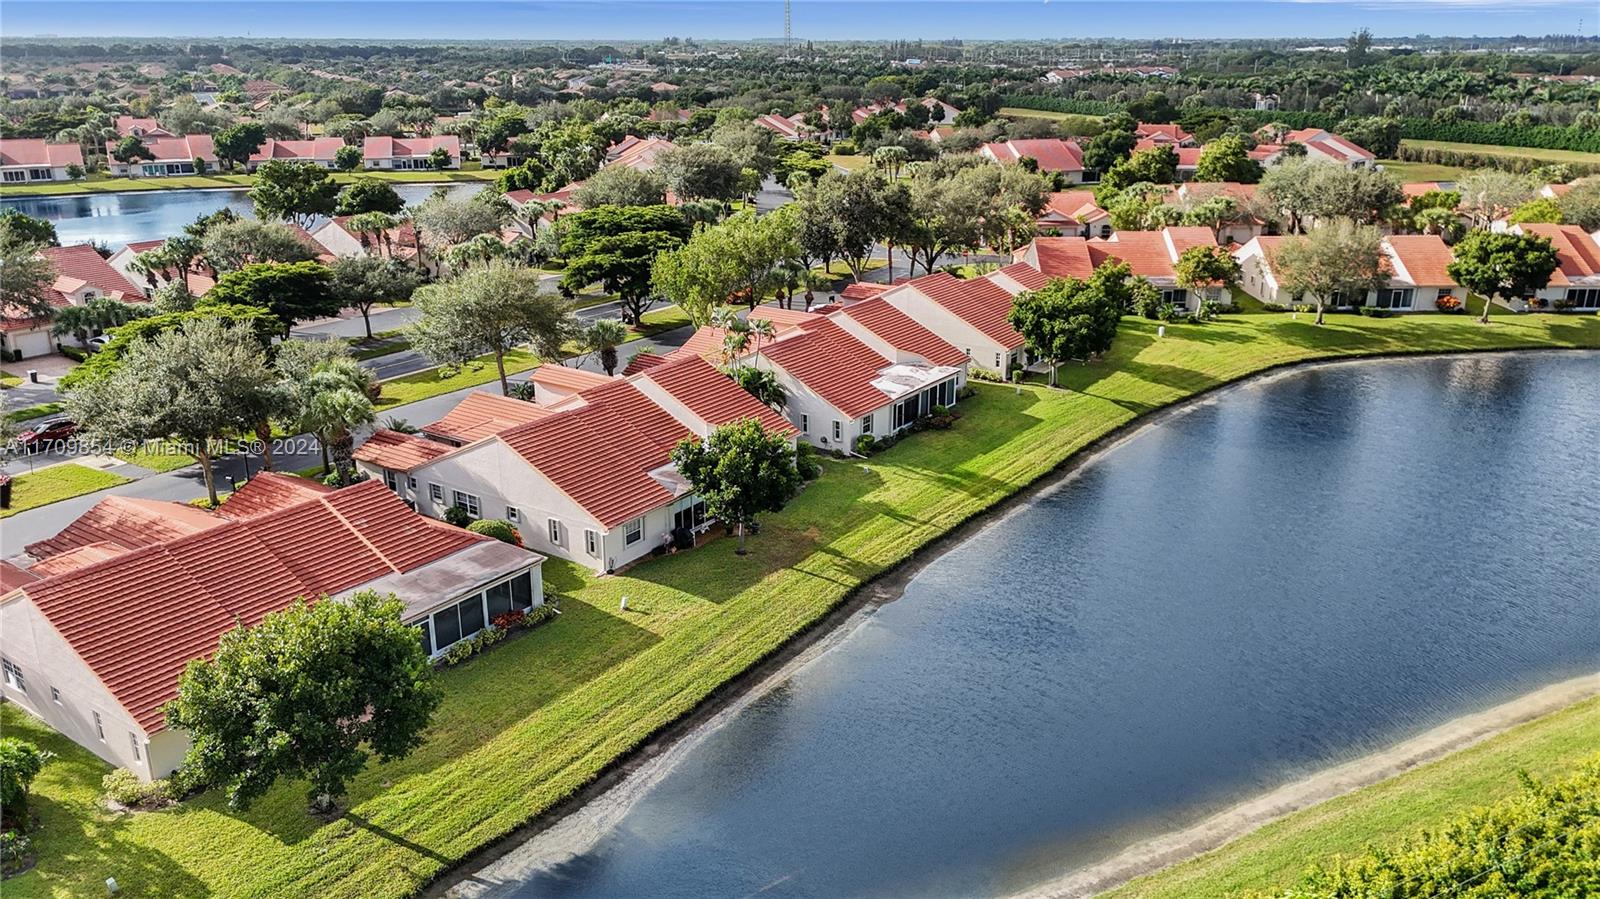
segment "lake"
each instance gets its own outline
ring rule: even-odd
[[[594,818],[598,831],[572,854],[548,832],[530,841],[542,864],[501,894],[531,897],[696,897],[989,896],[1024,890],[1278,786],[1556,681],[1600,669],[1600,353],[1460,357],[1322,366],[1240,386],[1145,431],[925,567],[898,598],[695,744],[618,814]]]
[[[244,215],[253,215],[252,205],[245,190],[152,190],[88,195],[0,198],[0,208],[11,209],[54,223],[61,244],[100,242],[116,249],[130,242],[165,238],[178,233],[197,218],[226,207]],[[429,184],[394,184],[396,191],[409,204],[422,202],[437,185]],[[482,189],[482,184],[452,184],[450,191],[473,193]]]

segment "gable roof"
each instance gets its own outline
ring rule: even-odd
[[[831,317],[846,316],[897,350],[916,355],[934,365],[960,366],[968,361],[964,353],[923,326],[880,296],[850,306],[835,313]]]
[[[554,363],[537,366],[529,375],[528,380],[536,385],[558,389],[573,393],[579,392],[611,382],[613,378],[600,373]]]
[[[114,268],[89,244],[77,244],[65,246],[42,248],[40,252],[54,267],[58,276],[75,279],[105,294],[123,297],[135,302],[144,300],[143,293],[123,275]]]
[[[649,368],[638,375],[656,385],[713,428],[751,418],[759,420],[767,431],[785,435],[796,433],[792,425],[741,387],[729,377],[696,355],[686,353]]]
[[[337,594],[392,573],[404,573],[490,539],[418,516],[378,482],[368,481],[255,518],[224,522],[206,530],[137,549],[27,585],[23,591],[140,726],[151,734],[164,728],[161,707],[175,696],[179,675],[190,660],[211,656],[223,634],[239,625],[253,626],[269,613],[287,608],[296,598]]]
[[[223,520],[206,511],[187,504],[123,496],[112,495],[104,498],[52,537],[25,546],[28,555],[41,560],[92,544],[111,543],[130,549],[136,549],[219,526]]]
[[[1081,224],[1106,218],[1109,214],[1097,204],[1092,190],[1055,191],[1047,198],[1044,212],[1040,215],[1041,220],[1047,218],[1051,214],[1077,224]]]
[[[1168,144],[1179,143],[1191,140],[1193,136],[1187,132],[1179,124],[1151,123],[1137,123],[1135,133],[1139,138],[1148,141]]]
[[[467,443],[472,442],[552,414],[547,407],[489,392],[477,391],[469,393],[441,419],[421,428],[424,433]]]
[[[250,161],[259,162],[274,159],[302,160],[333,159],[338,150],[345,146],[345,142],[340,138],[325,137],[305,140],[283,140],[269,139],[250,155]]]
[[[1334,133],[1319,128],[1306,128],[1290,132],[1282,139],[1286,142],[1303,143],[1309,150],[1314,149],[1340,162],[1350,162],[1375,159],[1374,154],[1362,147]]]
[[[1085,279],[1092,275],[1097,263],[1090,251],[1087,239],[1079,237],[1041,237],[1036,239],[1020,254],[1047,278],[1066,277]]]
[[[1431,287],[1458,286],[1445,268],[1454,260],[1452,252],[1439,235],[1391,235],[1384,238],[1384,243],[1392,262],[1397,262],[1400,270],[1412,284]]]
[[[608,152],[608,165],[617,165],[640,170],[652,169],[656,166],[657,158],[661,153],[677,147],[672,141],[662,138],[651,137],[626,141],[612,147]]]
[[[420,437],[401,433],[385,428],[378,428],[351,454],[354,460],[369,463],[391,471],[408,472],[429,462],[454,449],[450,445]]]
[[[229,495],[217,513],[231,520],[241,520],[261,516],[331,492],[335,489],[311,479],[275,472],[263,471],[256,474],[244,485]]]
[[[1083,171],[1082,151],[1075,142],[1052,138],[1014,140],[985,144],[983,149],[999,162],[1015,162],[1026,156],[1037,160],[1040,171],[1050,172]]]
[[[882,369],[889,365],[890,361],[850,334],[830,318],[823,319],[771,344],[763,352],[764,356],[783,369],[847,417],[855,418],[882,407],[891,399],[886,394],[872,385]]]
[[[1022,345],[1023,339],[1010,324],[1008,317],[1013,304],[1013,295],[990,278],[959,279],[944,271],[905,282],[910,286],[1003,347],[1013,349]]]
[[[1049,277],[1024,261],[1018,261],[998,269],[989,276],[994,279],[996,283],[1004,287],[1002,280],[1014,282],[1023,290],[1037,290],[1043,288],[1049,282]]]
[[[1528,223],[1516,226],[1525,233],[1538,235],[1549,239],[1557,253],[1559,265],[1549,281],[1552,286],[1571,284],[1571,279],[1592,277],[1600,274],[1600,245],[1578,225],[1561,225],[1545,223]]]
[[[708,359],[722,358],[726,329],[710,325],[699,327],[679,348],[669,355],[692,354]],[[775,337],[793,328],[802,326],[819,318],[819,313],[769,306],[759,306],[746,317],[772,322]]]
[[[1106,239],[1093,239],[1087,242],[1096,267],[1110,259],[1120,260],[1127,263],[1133,274],[1147,278],[1176,278],[1175,264],[1182,252],[1196,246],[1218,246],[1210,229],[1203,227],[1171,227],[1156,231],[1121,231]]]
[[[386,136],[370,136],[364,139],[362,147],[364,159],[378,160],[399,157],[425,157],[431,155],[435,149],[443,149],[452,157],[460,157],[460,138],[456,135],[444,134],[425,137],[405,138]]]
[[[212,136],[207,134],[179,135],[175,136],[163,134],[157,135],[147,135],[140,139],[148,153],[148,158],[142,157],[129,164],[138,164],[146,161],[176,163],[191,162],[194,158],[199,158],[209,163],[217,163]],[[108,148],[115,146],[116,141],[108,141]]]
[[[81,147],[75,143],[68,144],[50,143],[38,138],[0,138],[0,166],[32,166],[61,167],[84,164]]]

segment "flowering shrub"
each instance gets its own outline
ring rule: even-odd
[[[1463,304],[1460,299],[1452,295],[1440,296],[1436,301],[1436,307],[1438,311],[1448,313],[1454,313],[1462,310]]]

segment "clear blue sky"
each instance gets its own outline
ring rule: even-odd
[[[1583,0],[1121,0],[794,0],[794,33],[798,39],[1133,37],[1327,37],[1368,26],[1378,36],[1418,34],[1472,36],[1567,34],[1595,34],[1600,24],[1600,1]],[[196,0],[6,0],[0,10],[0,31],[13,36],[192,36],[401,39],[405,38],[631,40],[678,36],[739,39],[782,36],[782,0],[430,0],[424,3],[389,0],[298,0],[207,2]]]

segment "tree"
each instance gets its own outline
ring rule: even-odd
[[[5,818],[21,830],[28,826],[27,804],[29,791],[32,783],[47,762],[56,756],[53,752],[38,749],[33,743],[10,737],[0,738],[0,807],[4,808]]]
[[[1259,163],[1249,157],[1247,149],[1241,136],[1228,134],[1220,137],[1206,144],[1202,149],[1197,166],[1195,180],[1201,182],[1225,182],[1258,183],[1263,175],[1263,168]]]
[[[910,155],[908,150],[904,147],[893,145],[885,145],[877,148],[872,155],[873,165],[884,171],[891,181],[898,180],[902,170],[908,162]]]
[[[1563,222],[1563,213],[1560,205],[1555,199],[1539,197],[1528,201],[1517,207],[1508,218],[1510,224],[1533,223],[1554,223],[1559,224]]]
[[[236,166],[248,163],[250,156],[258,151],[267,139],[266,130],[260,123],[241,122],[220,130],[213,135],[214,154],[231,170]]]
[[[35,245],[28,243],[0,242],[0,315],[8,323],[50,319],[57,310],[52,301],[55,294],[53,287],[57,274],[54,264],[39,253]]]
[[[197,256],[218,275],[236,271],[253,263],[293,263],[314,261],[317,256],[296,231],[281,223],[240,219],[217,224],[207,229],[204,238],[200,239]],[[182,270],[181,259],[164,244],[158,262]]]
[[[508,217],[509,209],[500,198],[488,197],[481,193],[469,198],[458,199],[443,195],[434,195],[416,208],[412,215],[413,223],[429,246],[437,250],[464,242],[477,235],[487,233],[498,233]]]
[[[1474,230],[1454,246],[1454,260],[1446,266],[1446,272],[1458,283],[1485,299],[1479,322],[1488,324],[1491,304],[1495,298],[1517,299],[1529,296],[1548,285],[1551,276],[1560,263],[1550,239],[1535,235]]]
[[[1295,297],[1311,297],[1316,307],[1316,324],[1323,325],[1326,306],[1338,298],[1352,299],[1355,305],[1363,305],[1368,291],[1381,288],[1389,279],[1380,233],[1375,227],[1342,219],[1320,225],[1305,236],[1293,236],[1282,241],[1274,255],[1273,261],[1279,285]]]
[[[404,757],[417,747],[442,698],[415,629],[403,622],[404,607],[399,599],[365,590],[346,601],[297,602],[286,610],[269,614],[255,627],[239,627],[223,635],[214,657],[190,661],[180,679],[177,697],[166,709],[167,725],[188,732],[192,743],[183,764],[202,781],[226,786],[231,807],[244,809],[280,778],[309,780],[308,800],[319,810],[328,809],[374,752],[384,762]]]
[[[702,232],[679,248],[657,255],[651,269],[651,287],[685,311],[693,324],[699,327],[709,324],[715,311],[727,301],[737,286],[738,273],[723,254],[718,236],[704,237],[709,232]]]
[[[618,363],[617,347],[628,340],[628,329],[622,321],[611,319],[596,319],[583,332],[583,344],[586,350],[597,354],[601,365],[609,376],[613,376]]]
[[[1563,221],[1577,225],[1587,232],[1593,232],[1600,229],[1600,176],[1590,176],[1573,183],[1568,192],[1557,201],[1562,214]]]
[[[1114,164],[1102,177],[1101,187],[1106,190],[1118,190],[1136,183],[1170,184],[1175,182],[1178,162],[1177,152],[1171,147],[1163,145],[1136,151],[1129,157]]]
[[[374,383],[372,374],[352,359],[343,358],[321,363],[298,388],[298,429],[317,435],[324,449],[325,473],[330,462],[340,484],[350,484],[354,478],[354,430],[373,421],[375,416],[370,391]]]
[[[1230,289],[1237,283],[1240,273],[1240,265],[1226,249],[1214,246],[1194,246],[1183,251],[1174,267],[1177,285],[1189,291],[1204,291],[1216,285]]]
[[[359,178],[342,189],[335,208],[338,215],[351,216],[375,212],[396,215],[405,208],[405,202],[389,183],[375,178]]]
[[[1535,197],[1539,185],[1527,176],[1494,169],[1478,169],[1463,177],[1454,187],[1461,196],[1463,208],[1468,212],[1475,228],[1486,228],[1494,221],[1507,217],[1515,209]]]
[[[334,156],[334,167],[343,172],[350,172],[360,167],[363,161],[363,152],[361,148],[351,145],[345,145],[336,150]]]
[[[1103,275],[1099,270],[1086,281],[1073,278],[1053,279],[1040,289],[1017,294],[1007,319],[1023,338],[1031,355],[1047,360],[1052,365],[1051,386],[1056,385],[1058,365],[1070,359],[1087,359],[1110,350],[1125,304],[1123,297],[1127,275],[1127,266],[1121,263],[1101,267],[1112,270]]]
[[[1138,140],[1136,132],[1137,122],[1125,113],[1108,116],[1104,121],[1104,129],[1089,141],[1084,153],[1084,168],[1103,173],[1108,171],[1114,164],[1129,157]]]
[[[751,418],[735,423],[719,426],[703,441],[685,439],[674,448],[672,458],[680,474],[692,484],[696,494],[705,501],[708,515],[736,528],[738,536],[737,554],[744,555],[746,527],[755,523],[759,513],[779,511],[798,492],[801,481],[788,439],[778,434],[768,434],[758,419]]]
[[[573,200],[581,206],[589,210],[603,205],[625,206],[651,206],[664,204],[667,184],[663,174],[656,170],[640,170],[624,166],[610,166],[600,170],[573,193]]]
[[[730,374],[740,387],[764,404],[775,410],[780,410],[787,404],[787,392],[773,371],[756,367],[752,365],[742,365],[734,368]]]
[[[150,315],[154,312],[147,303],[134,304],[110,297],[102,296],[92,298],[82,305],[69,305],[57,310],[51,328],[51,334],[58,337],[72,335],[85,347],[91,334],[113,329],[136,319]]]
[[[260,219],[276,219],[291,222],[307,228],[320,216],[331,216],[335,209],[340,186],[332,180],[330,173],[312,163],[269,160],[257,168],[255,186],[248,192]]]
[[[598,280],[606,290],[617,294],[625,322],[637,323],[652,302],[652,273],[655,260],[659,255],[679,248],[690,233],[681,213],[670,206],[603,206],[567,216],[561,251],[568,262],[561,284],[569,291],[575,292]]]
[[[1143,97],[1128,104],[1126,113],[1139,122],[1166,123],[1174,121],[1178,116],[1178,111],[1166,94],[1158,91],[1147,91]]]
[[[1380,158],[1393,158],[1397,153],[1401,137],[1401,122],[1394,118],[1374,116],[1349,118],[1338,123],[1333,130],[1338,135],[1370,151]]]
[[[47,221],[29,216],[15,209],[9,208],[0,212],[0,245],[30,245],[36,247],[50,247],[59,246],[59,240],[54,225]]]
[[[271,388],[275,380],[255,332],[246,324],[230,324],[218,318],[193,317],[175,328],[137,339],[120,356],[120,361],[107,376],[72,385],[66,394],[68,410],[81,427],[108,441],[171,439],[183,443],[183,450],[199,459],[211,505],[218,503],[213,467],[213,442],[255,424],[249,410],[256,405],[252,395]]]
[[[285,338],[295,323],[336,315],[342,307],[340,298],[334,293],[331,269],[317,262],[304,261],[291,263],[252,263],[223,275],[205,296],[206,305],[241,305],[258,307],[272,313],[282,324]]]
[[[420,283],[420,276],[415,268],[397,260],[379,256],[364,255],[337,258],[332,265],[332,291],[342,307],[358,309],[363,316],[366,338],[373,339],[370,317],[371,308],[380,303],[398,303],[408,301]]]
[[[428,155],[428,163],[431,168],[436,171],[443,171],[449,168],[453,159],[445,147],[435,147]]]
[[[131,163],[139,159],[152,159],[153,157],[141,138],[133,135],[122,137],[111,151],[112,158],[123,163]]]
[[[903,184],[889,184],[880,174],[868,168],[845,174],[831,173],[817,183],[819,205],[834,229],[841,259],[850,267],[854,281],[860,281],[875,245],[881,240],[904,235],[909,227],[909,191]]]
[[[730,148],[712,143],[697,143],[668,150],[657,156],[658,169],[664,177],[666,185],[680,200],[711,199],[725,201],[736,199],[740,194],[743,167]]]
[[[405,329],[414,347],[437,364],[461,364],[487,352],[494,355],[503,394],[511,392],[505,369],[505,355],[516,347],[530,342],[543,351],[558,348],[577,330],[569,304],[559,296],[540,293],[540,275],[536,270],[497,264],[486,268],[469,270],[448,282],[427,285],[417,290],[413,300],[420,317]]]

